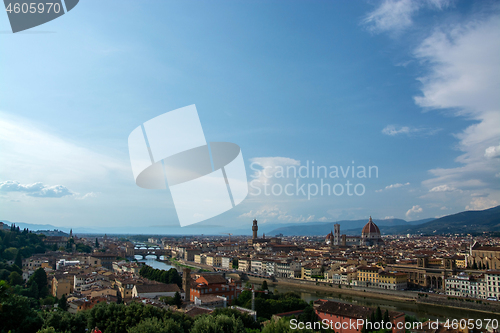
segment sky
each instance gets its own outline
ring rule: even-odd
[[[196,233],[198,227],[222,229],[228,226],[249,226],[255,217],[260,223],[298,223],[376,218],[400,218],[408,221],[453,214],[461,211],[487,209],[500,204],[500,5],[499,1],[404,0],[366,1],[101,1],[85,0],[65,15],[40,26],[13,34],[6,14],[0,14],[0,220],[70,227],[133,229],[139,232],[182,232],[169,190],[147,190],[135,185],[128,152],[128,136],[137,126],[168,111],[195,104],[206,140],[237,143],[242,150],[250,193],[243,202],[227,212],[192,226],[189,232]],[[313,178],[312,171],[328,170],[328,174]]]

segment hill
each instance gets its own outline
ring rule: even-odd
[[[313,222],[301,224],[295,224],[277,228],[269,232],[270,235],[282,234],[285,236],[305,236],[326,235],[332,231],[335,223],[340,223],[341,234],[351,234],[353,235],[360,234],[363,227],[368,221],[365,218],[360,220],[344,220],[336,222]],[[388,228],[402,226],[400,227],[407,228],[414,225],[428,222],[434,219],[427,219],[409,222],[402,219],[373,219],[374,223],[378,225],[383,234],[382,228]]]

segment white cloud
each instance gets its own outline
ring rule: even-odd
[[[438,186],[434,187],[428,191],[431,192],[452,192],[456,191],[461,192],[461,190],[458,190],[454,188],[447,185],[440,185]]]
[[[93,151],[58,136],[47,130],[43,130],[37,125],[32,124],[27,120],[0,112],[0,150],[2,154],[2,163],[0,163],[0,174],[5,179],[17,179],[29,182],[35,180],[47,183],[63,183],[67,184],[84,183],[88,184],[93,181],[103,182],[109,179],[110,175],[119,176],[124,179],[131,174],[128,160],[120,161],[116,159]]]
[[[386,216],[383,218],[387,220],[388,219],[394,219],[394,216]]]
[[[418,79],[422,82],[422,95],[415,97],[415,103],[427,109],[444,109],[451,115],[465,117],[476,122],[455,136],[459,140],[457,148],[463,153],[454,160],[461,165],[454,168],[437,168],[429,171],[434,177],[423,182],[424,186],[433,189],[444,183],[452,188],[464,190],[480,190],[500,198],[500,187],[495,176],[500,168],[500,159],[496,158],[500,139],[500,108],[498,102],[498,93],[500,86],[500,17],[496,14],[486,19],[471,21],[464,25],[446,26],[441,27],[421,43],[415,52],[415,57],[430,68],[428,74]],[[462,200],[469,200],[465,196]]]
[[[387,190],[395,188],[397,188],[410,185],[410,183],[408,182],[403,184],[402,183],[398,183],[389,185],[384,188],[385,189],[376,190],[376,192],[382,192],[383,190]]]
[[[469,205],[468,205],[464,208],[467,210],[482,210],[494,207],[499,205],[498,201],[493,199],[490,199],[486,197],[476,197],[478,198],[473,198]]]
[[[8,181],[0,182],[0,192],[22,192],[29,196],[35,197],[54,198],[58,198],[66,196],[71,196],[76,194],[66,187],[62,185],[47,186],[40,182],[35,183],[31,184],[20,184],[19,182],[10,180]]]
[[[239,218],[256,218],[260,221],[264,223],[269,222],[310,222],[315,221],[315,215],[309,215],[305,217],[302,215],[298,216],[290,214],[286,211],[282,211],[277,205],[266,205],[255,211],[251,210],[250,212],[246,213],[240,215]]]
[[[373,11],[366,15],[362,22],[362,23],[366,25],[370,31],[377,33],[388,31],[392,31],[397,32],[409,27],[413,24],[413,17],[421,8],[438,9],[442,9],[449,5],[450,1],[446,0],[422,0],[418,1],[410,0],[385,0]]]
[[[428,136],[433,135],[439,132],[441,129],[422,128],[418,128],[406,126],[387,125],[382,131],[383,134],[391,136],[394,136],[402,134],[409,136],[417,135],[424,136]]]
[[[328,218],[324,217],[323,217],[319,218],[320,223],[321,222],[325,222],[328,221]]]
[[[484,156],[488,158],[500,158],[500,145],[498,146],[491,146],[485,149],[485,153]]]
[[[276,173],[282,170],[286,172],[286,167],[291,166],[298,167],[301,165],[300,161],[291,158],[283,157],[258,157],[250,159],[251,165],[250,167],[254,173],[250,176],[253,180],[257,179],[260,184],[268,183],[272,180]]]
[[[418,214],[423,212],[423,209],[418,205],[414,205],[413,207],[406,212],[406,217],[409,218],[413,215]]]

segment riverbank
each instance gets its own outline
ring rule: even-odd
[[[206,265],[199,265],[191,262],[190,261],[188,265],[185,261],[173,258],[169,258],[168,261],[170,264],[181,270],[184,268],[188,268],[195,271],[208,272],[214,272],[213,267],[212,269],[208,269],[206,268],[211,268],[210,266],[202,267]]]
[[[457,318],[469,318],[471,314],[476,318],[496,318],[500,320],[500,304],[495,304],[463,302],[462,304],[452,300],[448,300],[446,296],[433,295],[430,297],[419,297],[419,294],[407,291],[388,291],[382,290],[378,291],[374,290],[347,288],[345,285],[340,288],[322,284],[318,285],[312,282],[279,279],[273,282],[266,279],[249,276],[249,283],[261,284],[264,280],[267,281],[270,290],[277,286],[293,291],[302,291],[315,293],[318,298],[327,298],[331,297],[339,299],[349,302],[346,297],[352,297],[367,300],[373,300],[376,304],[376,300],[397,303],[399,303],[403,313],[405,308],[434,308],[436,312],[447,313],[453,312],[457,314]]]

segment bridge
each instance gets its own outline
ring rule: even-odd
[[[134,256],[137,255],[142,256],[143,260],[144,259],[148,256],[152,255],[156,256],[157,259],[160,259],[161,256],[171,256],[171,250],[161,249],[157,247],[148,247],[146,248],[134,248]]]

